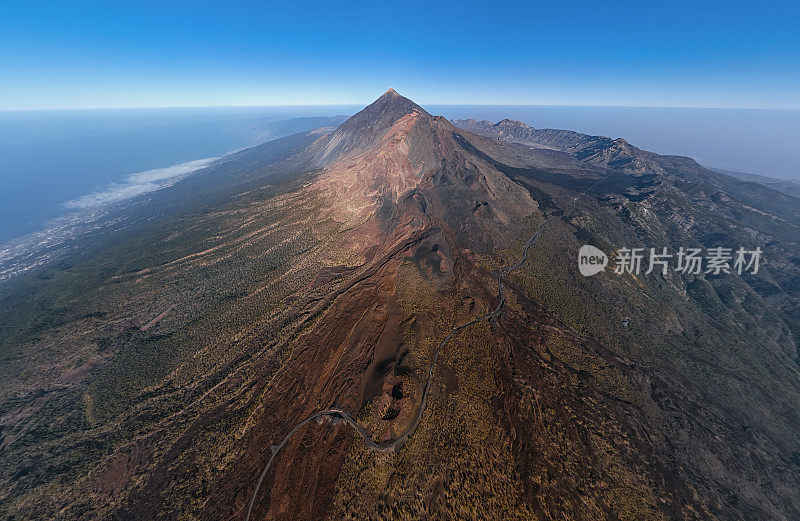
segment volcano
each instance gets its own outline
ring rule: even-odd
[[[2,511],[7,518],[136,519],[608,519],[797,519],[800,515],[800,199],[706,169],[689,158],[653,154],[621,140],[528,126],[520,122],[447,121],[391,90],[336,128],[297,134],[234,154],[163,191],[123,207],[129,227],[86,246],[79,255],[8,285],[1,309],[9,325],[0,335],[6,359],[26,359],[26,369],[2,377]],[[578,250],[588,244],[616,260],[624,247],[762,248],[765,261],[755,273],[602,272],[586,278],[578,270]]]

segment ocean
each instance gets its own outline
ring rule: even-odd
[[[0,112],[0,243],[40,230],[52,219],[64,216],[79,207],[85,207],[96,194],[96,202],[112,203],[124,197],[124,190],[132,197],[145,188],[146,178],[169,176],[187,168],[186,163],[217,157],[280,136],[269,133],[275,123],[292,118],[352,113],[357,107],[236,107],[238,108],[70,110]]]

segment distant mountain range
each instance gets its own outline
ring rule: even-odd
[[[0,515],[10,519],[593,519],[791,520],[800,518],[800,198],[705,168],[691,159],[645,152],[623,140],[529,127],[519,122],[447,121],[391,90],[338,127],[299,133],[233,154],[173,186],[121,206],[109,219],[119,225],[54,262],[2,283],[0,296]],[[758,273],[614,272],[614,266],[626,248],[741,248],[764,251]],[[578,250],[588,244],[607,254],[612,266],[591,278],[578,273]]]
[[[567,130],[535,129],[522,122],[505,119],[497,123],[472,119],[452,120],[453,124],[466,130],[507,142],[523,144],[530,146],[562,150],[572,153],[579,159],[607,165],[613,162],[615,166],[630,163],[629,171],[639,170],[644,171],[660,170],[655,159],[665,157],[638,149],[622,139],[613,139],[606,137],[583,134]],[[779,179],[771,177],[726,170],[710,168],[710,170],[746,181],[753,182],[795,197],[800,197],[800,184],[796,181]]]

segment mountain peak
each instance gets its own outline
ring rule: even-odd
[[[369,117],[397,116],[400,117],[416,112],[422,114],[429,115],[422,108],[411,100],[401,95],[391,87],[381,96],[363,110],[354,116],[353,119],[360,116]]]
[[[318,159],[320,163],[329,161],[349,152],[368,149],[380,141],[387,132],[401,119],[409,116],[429,120],[433,119],[431,115],[411,100],[398,93],[392,87],[372,103],[354,115],[341,125],[326,139]]]
[[[421,115],[430,116],[425,110],[411,100],[397,93],[394,89],[391,88],[372,103],[356,114],[341,126],[344,127],[350,127],[358,125],[365,125],[373,127],[382,123],[390,126],[398,119],[409,114],[417,113]]]
[[[514,127],[524,129],[530,129],[529,125],[521,121],[505,118],[493,125],[496,127]]]
[[[495,124],[488,121],[476,121],[475,119],[459,120],[454,120],[452,123],[461,128],[483,135],[510,142],[528,142],[534,140],[535,128],[521,121],[513,120],[505,118]]]

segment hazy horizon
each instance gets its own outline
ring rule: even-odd
[[[30,108],[0,108],[0,113],[62,112],[77,111],[103,111],[193,109],[305,109],[317,108],[350,107],[363,108],[374,100],[361,103],[351,103],[287,104],[221,105],[183,105],[139,106],[98,106],[64,107]],[[519,104],[497,103],[431,103],[414,99],[420,106],[451,107],[557,107],[580,108],[633,108],[678,109],[723,110],[781,112],[800,112],[800,107],[792,108],[731,107],[727,106],[653,105],[592,105],[570,104],[541,104],[533,103]],[[405,92],[400,94],[409,97]]]
[[[265,141],[264,124],[296,117],[352,115],[364,105],[308,105],[244,107],[44,110],[0,112],[0,180],[5,184],[0,200],[0,219],[5,223],[0,233],[0,243],[39,230],[48,220],[95,202],[111,203],[158,188],[162,185],[142,180],[179,178],[197,161],[224,155],[234,150]],[[451,118],[518,119],[538,128],[558,128],[625,139],[641,149],[692,157],[705,166],[779,178],[800,180],[800,150],[794,146],[800,130],[800,111],[788,110],[662,108],[652,107],[595,107],[528,105],[422,105],[428,111]]]

